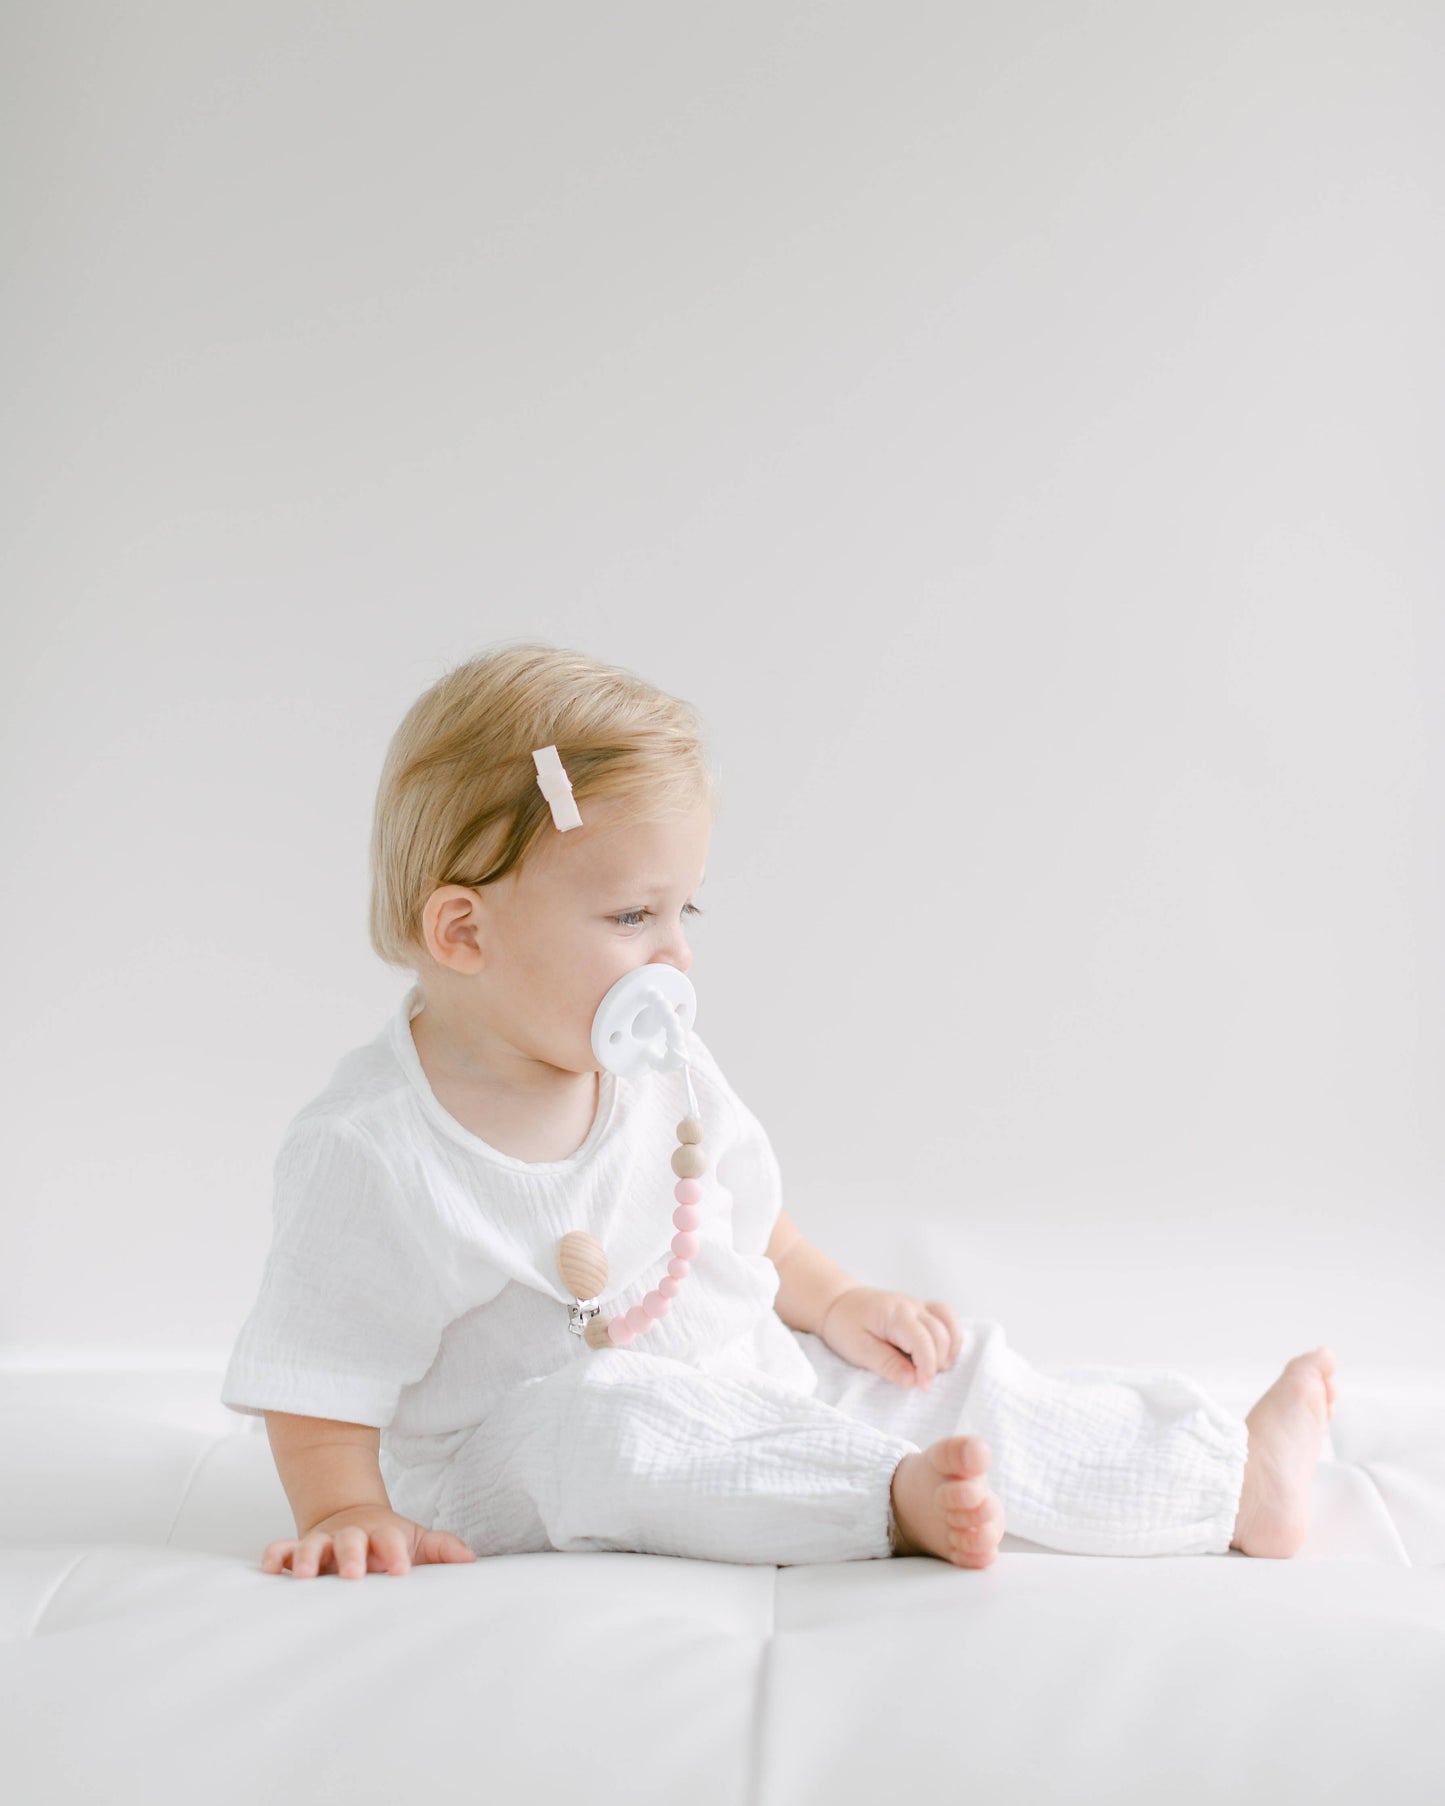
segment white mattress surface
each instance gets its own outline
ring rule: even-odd
[[[1309,1542],[1288,1562],[1226,1556],[1117,1559],[1063,1555],[1006,1535],[996,1564],[980,1573],[923,1558],[773,1569],[621,1553],[535,1554],[351,1580],[262,1575],[260,1549],[293,1528],[260,1419],[241,1420],[216,1403],[221,1372],[0,1373],[0,1747],[6,1800],[29,1802],[525,1801],[576,1796],[595,1806],[656,1801],[784,1806],[898,1799],[914,1788],[961,1801],[986,1788],[1007,1801],[1445,1802],[1445,1373],[1353,1372],[1342,1389],[1315,1487]],[[1194,1375],[1226,1407],[1244,1413],[1262,1388],[1254,1375],[1200,1369]]]

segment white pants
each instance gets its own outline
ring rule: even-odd
[[[902,1456],[950,1433],[977,1433],[992,1451],[987,1480],[1004,1507],[1006,1533],[1067,1553],[1110,1555],[1227,1553],[1239,1507],[1248,1443],[1248,1428],[1181,1373],[1157,1370],[1072,1368],[1057,1377],[1043,1375],[1007,1346],[1000,1324],[968,1320],[956,1365],[937,1374],[930,1390],[903,1388],[841,1359],[815,1335],[793,1332],[819,1376],[816,1395],[801,1394],[765,1372],[724,1379],[632,1346],[591,1351],[570,1366],[512,1389],[454,1454],[442,1481],[432,1526],[453,1531],[480,1555],[541,1551],[624,1550],[733,1562],[787,1565],[885,1557],[893,1553],[891,1477]]]

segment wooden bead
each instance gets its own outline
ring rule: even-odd
[[[619,1316],[592,1315],[582,1332],[589,1348],[622,1347],[665,1317],[699,1247],[701,1187],[697,1182],[711,1164],[701,1146],[705,1128],[700,1119],[689,1114],[677,1124],[678,1145],[671,1157],[671,1167],[679,1182],[674,1192],[679,1206],[673,1216],[679,1232],[673,1239],[667,1277],[636,1306]],[[606,1286],[609,1266],[601,1243],[585,1232],[573,1231],[560,1238],[556,1263],[564,1284],[582,1304],[595,1300]]]
[[[680,1178],[697,1178],[708,1169],[708,1161],[706,1156],[697,1145],[682,1144],[673,1151],[671,1159],[672,1170]]]
[[[575,1231],[564,1234],[558,1245],[557,1267],[564,1284],[580,1302],[600,1296],[606,1285],[609,1270],[606,1254],[600,1242],[586,1232]]]

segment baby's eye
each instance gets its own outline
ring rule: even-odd
[[[620,926],[627,927],[640,925],[640,920],[653,913],[649,910],[644,909],[620,913],[612,917]],[[705,912],[689,902],[683,908],[682,914],[700,915]],[[634,917],[639,919],[633,922]]]

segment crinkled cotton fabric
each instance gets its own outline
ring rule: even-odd
[[[373,1041],[342,1056],[326,1085],[287,1125],[273,1169],[272,1237],[254,1306],[237,1336],[219,1397],[230,1409],[255,1416],[273,1410],[377,1426],[383,1477],[396,1510],[425,1523],[448,1458],[510,1388],[597,1355],[568,1325],[572,1300],[556,1269],[557,1244],[570,1229],[594,1234],[606,1251],[610,1277],[598,1297],[606,1315],[624,1314],[664,1278],[673,1252],[676,1125],[690,1112],[683,1072],[649,1067],[624,1078],[602,1070],[596,1116],[585,1142],[563,1161],[528,1163],[493,1148],[445,1111],[424,1074],[409,1025],[425,1001],[416,983]],[[719,1375],[761,1372],[806,1393],[817,1376],[774,1309],[779,1275],[765,1252],[783,1203],[778,1163],[763,1127],[729,1084],[700,1036],[686,1028],[684,1038],[708,1156],[697,1254],[668,1315],[629,1345]]]
[[[1236,1521],[1247,1452],[1247,1425],[1214,1403],[1186,1376],[1166,1371],[1094,1368],[1044,1375],[1008,1346],[1001,1324],[965,1321],[959,1358],[923,1392],[853,1366],[808,1332],[789,1332],[816,1372],[817,1390],[801,1394],[763,1374],[723,1379],[634,1348],[598,1351],[593,1361],[516,1386],[455,1452],[437,1498],[434,1527],[452,1530],[480,1555],[544,1551],[629,1550],[732,1562],[787,1565],[888,1557],[897,1546],[890,1485],[900,1458],[952,1433],[979,1434],[990,1450],[988,1482],[1001,1501],[1009,1534],[1067,1553],[1134,1556],[1227,1553]]]
[[[291,1412],[378,1427],[380,1468],[394,1509],[420,1523],[454,1529],[480,1553],[546,1548],[629,1548],[723,1560],[790,1563],[883,1556],[891,1552],[890,1479],[900,1457],[950,1432],[978,1433],[991,1447],[990,1477],[1011,1533],[1069,1553],[1219,1553],[1228,1548],[1242,1485],[1248,1431],[1182,1374],[1094,1368],[1048,1377],[1008,1347],[998,1323],[969,1322],[959,1359],[925,1394],[850,1365],[814,1335],[790,1330],[774,1311],[779,1275],[765,1251],[783,1204],[779,1167],[766,1131],[730,1085],[695,1029],[683,1031],[708,1157],[697,1254],[667,1316],[625,1347],[593,1350],[568,1325],[572,1301],[555,1267],[558,1242],[570,1230],[586,1230],[604,1245],[610,1272],[598,1298],[606,1315],[623,1314],[658,1284],[672,1258],[675,1126],[690,1110],[682,1071],[601,1072],[596,1116],[584,1143],[564,1161],[528,1163],[493,1148],[443,1109],[423,1071],[409,1025],[425,1001],[414,984],[375,1039],[341,1058],[326,1086],[287,1125],[273,1169],[272,1236],[256,1299],[232,1350],[220,1400],[238,1413]]]

